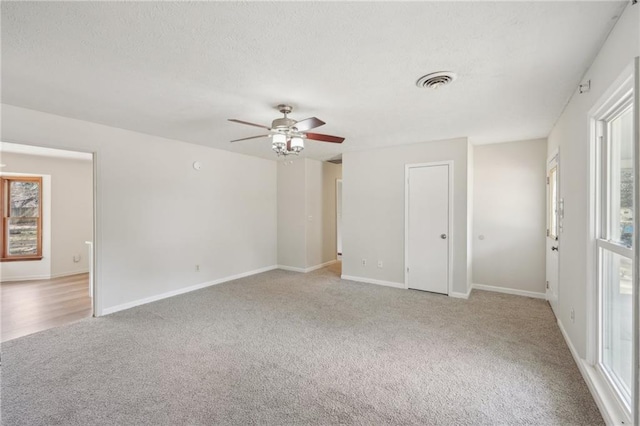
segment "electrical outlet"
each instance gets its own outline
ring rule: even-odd
[[[195,271],[198,272],[200,271],[200,265],[196,264],[195,267]]]
[[[377,264],[378,269],[379,268],[383,268],[383,263],[380,259]]]
[[[575,321],[575,312],[574,308],[572,308],[570,314],[570,318],[573,324]]]
[[[363,258],[361,262],[362,264],[362,266],[366,266],[367,264],[367,260]]]

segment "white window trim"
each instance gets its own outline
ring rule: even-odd
[[[598,252],[597,233],[601,225],[601,218],[597,207],[599,203],[599,187],[598,164],[601,160],[598,150],[599,144],[598,138],[603,135],[600,122],[615,112],[623,101],[633,93],[634,83],[637,78],[637,57],[633,64],[629,65],[595,104],[588,114],[589,142],[588,174],[587,245],[587,346],[586,363],[594,368],[597,379],[593,383],[600,399],[606,401],[607,408],[614,412],[607,413],[609,418],[618,419],[627,424],[631,423],[633,411],[637,411],[637,403],[632,407],[628,407],[609,384],[606,373],[597,363],[598,356],[597,335],[599,319],[597,278]],[[636,304],[638,284],[637,263],[637,249],[634,253],[633,289],[636,296],[634,300],[634,320],[637,324],[637,308]],[[634,350],[634,384],[631,401],[637,401],[637,351]],[[633,155],[636,169],[635,179],[636,185],[638,180],[638,152]],[[637,327],[634,327],[633,345],[635,350],[638,342]],[[634,215],[634,229],[638,230],[638,215]],[[638,247],[638,231],[634,238],[634,247]],[[635,207],[637,212],[638,201],[636,196]],[[638,112],[637,105],[634,105],[636,115]],[[618,249],[617,245],[611,244],[614,249]]]
[[[1,276],[0,281],[24,281],[38,279],[47,279],[51,278],[51,229],[52,205],[51,201],[52,183],[52,177],[48,174],[41,174],[10,172],[0,172],[0,176],[15,177],[23,176],[30,177],[42,177],[42,258],[37,265],[27,260],[15,260],[11,262],[3,263],[0,267]]]

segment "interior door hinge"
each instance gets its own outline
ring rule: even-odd
[[[549,177],[546,177],[546,184],[549,185],[550,184],[550,180]]]
[[[549,281],[546,281],[546,289],[549,289]]]
[[[406,270],[407,273],[409,273],[409,267],[407,267]]]
[[[548,228],[546,231],[546,236],[549,237],[550,235],[550,231]]]

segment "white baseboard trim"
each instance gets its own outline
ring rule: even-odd
[[[283,265],[277,265],[277,268],[283,270],[302,273],[306,273],[314,271],[333,264],[337,262],[337,260],[333,259],[335,260],[330,261],[317,265],[306,268],[302,268]]]
[[[7,277],[3,276],[0,282],[26,281],[39,280],[43,280],[50,279],[50,275],[46,274],[45,274],[40,275],[21,276],[17,277]]]
[[[305,272],[309,272],[317,270],[336,263],[338,261],[335,259],[321,264],[310,267],[305,269]]]
[[[35,275],[31,275],[15,277],[5,277],[3,276],[0,282],[10,282],[17,281],[15,282],[24,281],[43,280],[52,279],[85,273],[90,272],[87,270],[82,270],[80,271],[76,271],[46,275],[48,274]]]
[[[404,283],[400,283],[388,281],[378,280],[369,278],[353,276],[345,275],[341,275],[341,279],[360,282],[365,283],[385,286],[403,289],[407,289],[406,288]]]
[[[58,278],[62,277],[75,275],[89,273],[89,271],[87,268],[86,270],[70,271],[56,274],[52,274],[50,278]]]
[[[120,311],[171,297],[205,288],[211,286],[238,279],[257,274],[277,269],[276,265],[266,267],[230,276],[207,282],[202,283],[153,296],[102,309],[100,316],[107,315]]]
[[[293,272],[305,273],[305,269],[303,268],[294,267],[290,266],[282,265],[277,265],[277,268],[280,269]]]
[[[452,291],[449,295],[450,297],[464,299],[468,299],[472,290],[473,287],[471,285],[466,293],[454,292]]]
[[[561,321],[559,319],[557,323],[566,343],[593,398],[604,420],[607,425],[628,425],[632,423],[630,419],[611,392],[604,380],[593,366],[579,356],[568,335]]]
[[[528,297],[542,299],[546,299],[546,294],[544,293],[534,292],[516,289],[507,288],[474,283],[472,285],[472,289],[482,290],[508,294]]]

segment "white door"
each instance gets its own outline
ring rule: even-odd
[[[441,165],[408,167],[407,212],[407,284],[409,288],[444,294],[448,294],[449,264],[449,168],[448,164]]]
[[[555,313],[557,311],[559,262],[559,235],[561,227],[559,188],[559,168],[558,155],[556,154],[547,161],[547,227],[546,250],[546,297]]]

